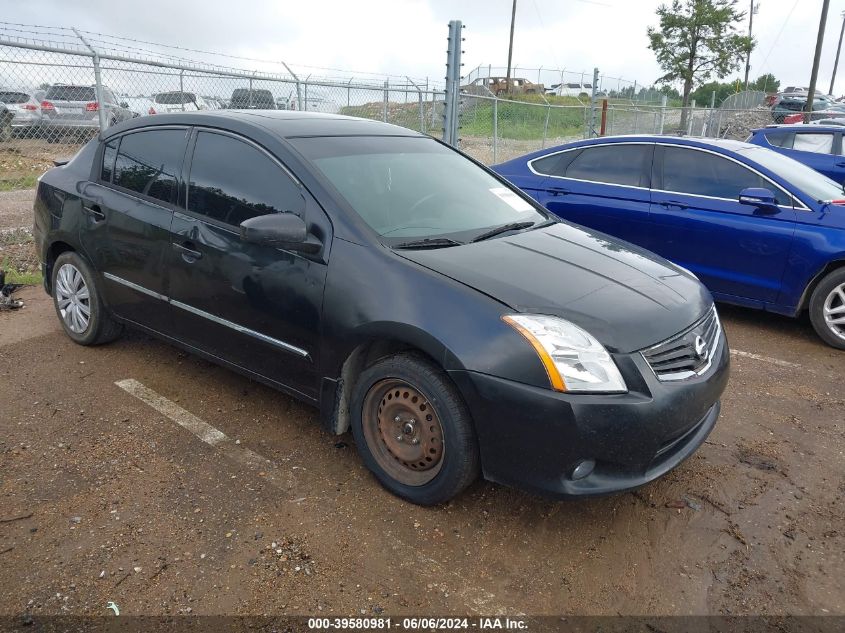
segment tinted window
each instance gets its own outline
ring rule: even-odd
[[[614,184],[638,186],[647,186],[645,162],[651,150],[651,145],[636,145],[614,144],[585,149],[573,160],[566,171],[566,176],[572,178]]]
[[[196,96],[192,93],[172,92],[162,93],[156,94],[154,99],[156,103],[163,104],[184,104],[193,102],[196,100]]]
[[[45,97],[47,100],[68,101],[84,101],[89,102],[96,101],[95,90],[93,86],[82,86],[56,85],[49,88]]]
[[[168,130],[153,130],[134,133],[122,137],[115,164],[113,182],[117,185],[150,197],[167,202],[175,202],[178,177],[184,152],[185,130],[171,129]]]
[[[832,153],[833,143],[833,134],[829,133],[797,133],[794,140],[793,149],[801,151],[816,153],[828,154]]]
[[[536,172],[541,174],[562,177],[566,175],[566,171],[570,164],[579,153],[579,149],[573,151],[568,151],[534,160],[531,165]]]
[[[731,160],[706,152],[674,147],[666,147],[663,162],[663,189],[668,191],[736,200],[743,189],[751,187],[761,187],[769,189],[775,194],[778,204],[790,204],[783,193],[771,183],[754,172]]]
[[[25,93],[19,92],[0,92],[0,102],[8,104],[19,104],[26,103],[29,99],[29,95]]]
[[[304,202],[299,186],[275,163],[264,153],[251,145],[231,137],[213,133],[199,132],[197,139],[190,174],[188,209],[227,224],[236,225],[252,217],[274,213],[289,212],[302,214]]]
[[[101,179],[106,182],[111,182],[115,160],[117,152],[117,147],[119,143],[119,139],[115,139],[106,144],[103,153],[103,163],[101,167]]]

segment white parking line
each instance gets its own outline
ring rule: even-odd
[[[747,358],[779,366],[791,368],[802,368],[800,364],[782,360],[735,349],[731,349],[731,354],[735,356]]]
[[[134,379],[127,379],[114,382],[119,387],[161,413],[168,418],[189,431],[202,441],[213,447],[223,446],[227,455],[235,460],[251,467],[258,467],[266,469],[273,466],[272,462],[248,449],[237,445],[224,433],[193,414]]]

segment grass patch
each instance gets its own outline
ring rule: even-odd
[[[43,277],[40,270],[34,272],[30,271],[23,272],[19,272],[11,268],[7,269],[5,263],[1,263],[0,266],[0,270],[6,270],[6,275],[5,279],[6,283],[29,285],[41,285],[43,282]]]
[[[585,109],[581,107],[555,108],[550,109],[536,106],[527,106],[515,101],[499,101],[497,108],[498,134],[500,138],[520,140],[538,140],[544,137],[549,138],[575,136],[583,132],[585,119]],[[473,100],[468,103],[461,115],[460,123],[462,135],[475,136],[493,136],[493,102],[486,100]],[[548,115],[548,127],[546,130],[546,119]],[[571,98],[557,98],[571,100]]]
[[[0,192],[12,191],[22,189],[30,189],[35,188],[38,179],[41,174],[40,170],[38,173],[27,173],[14,175],[11,177],[0,177]]]

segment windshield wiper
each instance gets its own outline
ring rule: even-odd
[[[464,243],[448,238],[423,238],[425,239],[412,240],[393,245],[392,248],[397,249],[414,249],[437,248],[442,248],[461,245]]]
[[[501,225],[493,228],[477,236],[470,241],[474,243],[488,239],[506,232],[528,228],[535,225],[535,221],[524,221],[520,222],[514,222]]]

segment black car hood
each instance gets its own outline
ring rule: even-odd
[[[711,295],[695,278],[654,254],[601,233],[566,223],[557,223],[547,227],[467,245],[438,249],[397,251],[404,257],[486,294],[518,312],[548,314],[562,317],[580,326],[592,334],[611,351],[628,352],[639,350],[669,338],[702,317],[712,303]]]

